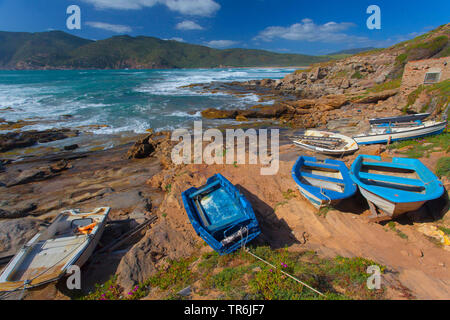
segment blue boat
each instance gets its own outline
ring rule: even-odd
[[[300,156],[296,162],[292,170],[292,175],[299,188],[300,193],[316,207],[320,208],[327,205],[334,205],[338,203],[342,200],[351,197],[356,193],[357,187],[350,178],[349,171],[344,162],[330,159],[320,160],[314,157]]]
[[[372,213],[371,218],[382,220],[395,218],[404,213],[417,210],[427,201],[439,198],[444,194],[444,187],[437,177],[418,159],[400,158],[393,158],[383,159],[379,156],[361,155],[353,163],[351,169],[351,178],[357,184],[362,195],[368,200]],[[375,209],[382,210],[379,212]]]
[[[190,221],[194,229],[200,237],[204,240],[216,251],[221,255],[232,253],[246,244],[255,238],[261,233],[258,222],[251,205],[248,201],[239,191],[239,190],[220,174],[217,174],[207,180],[207,184],[200,188],[191,188],[182,193],[182,197],[184,206]]]

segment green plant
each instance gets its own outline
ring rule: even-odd
[[[165,186],[165,189],[166,193],[170,193],[172,189],[172,185],[170,184],[169,184]]]
[[[168,268],[165,270],[160,270],[153,276],[144,283],[144,287],[148,287],[148,286],[160,288],[162,290],[166,290],[170,289],[172,292],[180,290],[187,286],[194,277],[194,275],[189,268],[190,264],[197,258],[193,257],[188,259],[174,260],[170,260]]]
[[[94,292],[90,293],[86,296],[82,297],[81,300],[119,300],[123,299],[122,290],[117,284],[117,276],[112,276],[108,281],[103,284],[96,284]]]
[[[282,192],[283,196],[284,199],[289,200],[295,198],[296,196],[295,192],[291,189],[286,190],[288,191]]]
[[[450,177],[450,157],[444,157],[439,159],[436,165],[436,174],[439,178],[446,177]]]
[[[401,231],[396,228],[396,226],[395,222],[391,221],[388,223],[388,227],[393,231],[396,232],[398,236],[399,236],[403,239],[408,239],[408,236]]]
[[[450,235],[450,228],[446,228],[446,227],[441,226],[437,228],[446,234],[446,235]]]
[[[363,79],[363,75],[359,72],[361,71],[357,71],[350,77],[353,79]]]
[[[396,79],[394,80],[388,81],[377,85],[367,90],[367,93],[371,92],[375,93],[382,92],[382,91],[395,89],[400,87],[401,85],[402,80],[400,79]]]

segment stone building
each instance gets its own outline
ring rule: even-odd
[[[450,57],[439,58],[413,61],[408,62],[405,67],[403,76],[402,80],[401,91],[405,93],[408,93],[417,89],[420,85],[425,84],[425,85],[440,82],[445,80],[450,79]]]

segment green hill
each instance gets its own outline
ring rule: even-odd
[[[328,61],[330,57],[324,57],[295,54],[282,54],[261,50],[239,49],[230,49],[222,50],[174,41],[142,36],[136,37],[126,36],[117,36],[98,41],[87,40],[59,31],[38,33],[24,33],[0,32],[0,69],[111,69],[134,68],[138,69],[159,68],[205,68],[225,66],[230,67],[303,66],[319,62]]]

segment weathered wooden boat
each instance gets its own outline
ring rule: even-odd
[[[77,211],[71,210],[63,212],[57,216],[53,223],[45,230],[37,234],[27,243],[23,246],[6,267],[0,276],[0,292],[11,292],[28,289],[56,281],[65,276],[67,271],[71,266],[76,265],[80,267],[86,262],[93,252],[103,233],[110,210],[110,208],[105,207],[96,209],[93,213],[81,213]]]
[[[344,162],[330,159],[320,160],[313,157],[300,156],[296,162],[292,170],[292,175],[296,183],[301,194],[313,204],[317,209],[327,205],[335,205],[344,199],[351,197],[356,193],[357,187],[350,178],[349,171]]]
[[[371,219],[378,220],[393,219],[404,213],[414,211],[418,209],[427,201],[441,197],[444,192],[444,187],[437,177],[418,159],[401,158],[383,159],[379,156],[359,155],[352,165],[350,174],[352,179],[359,187],[360,192],[368,200],[372,213]]]
[[[441,134],[445,129],[447,125],[447,121],[440,122],[432,121],[428,121],[421,124],[404,126],[384,126],[372,127],[369,132],[352,137],[359,145],[363,145],[384,143],[388,143],[405,140],[414,139],[427,136]]]
[[[251,205],[245,197],[240,193],[238,189],[220,174],[217,174],[207,180],[207,184],[200,188],[191,188],[182,193],[182,197],[184,206],[190,221],[196,233],[216,251],[221,255],[232,253],[252,240],[260,234],[260,228]]]
[[[298,146],[304,149],[328,155],[344,155],[349,154],[355,152],[359,149],[358,144],[351,138],[341,134],[322,131],[312,130],[307,130],[303,135],[297,136],[293,143]]]
[[[369,121],[371,125],[389,124],[402,123],[409,123],[420,122],[428,117],[432,114],[428,113],[421,113],[419,114],[407,115],[403,116],[391,117],[380,118],[370,119]]]

